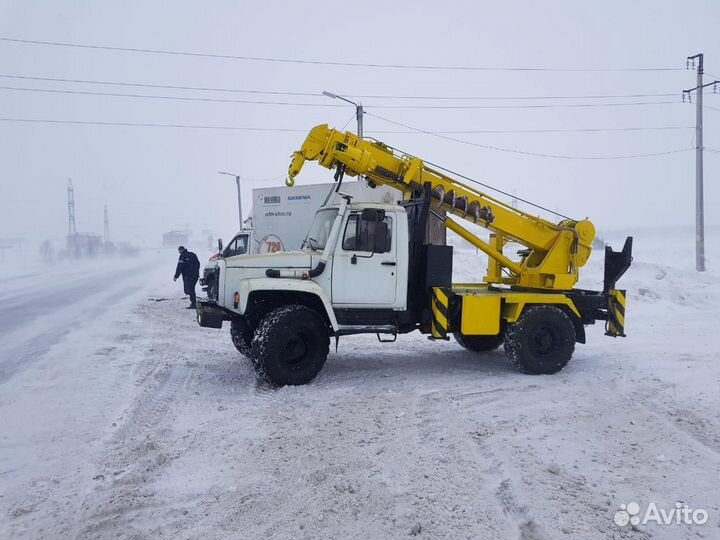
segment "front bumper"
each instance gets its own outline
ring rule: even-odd
[[[196,318],[199,325],[206,328],[222,328],[222,324],[224,320],[229,320],[229,317],[225,310],[219,307],[214,300],[204,298],[206,299],[198,299],[196,303]]]

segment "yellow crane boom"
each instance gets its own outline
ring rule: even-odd
[[[332,129],[325,123],[311,129],[300,150],[294,153],[286,183],[291,186],[306,161],[316,161],[327,169],[337,168],[340,172],[352,176],[363,175],[371,184],[391,186],[403,192],[408,198],[420,191],[429,183],[433,199],[438,209],[472,222],[491,230],[490,241],[486,242],[451,218],[444,218],[443,224],[489,256],[488,271],[484,281],[488,283],[500,283],[529,288],[555,290],[570,290],[578,282],[578,271],[589,259],[596,230],[589,220],[565,220],[555,223],[515,208],[429,166],[417,157],[400,152],[378,141],[359,138],[356,134]],[[526,247],[519,261],[514,261],[503,253],[503,248],[510,240]]]

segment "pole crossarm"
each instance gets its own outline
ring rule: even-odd
[[[702,89],[707,88],[713,86],[713,93],[719,93],[720,89],[720,80],[714,80],[714,81],[689,89],[683,90],[683,102],[685,102],[685,97],[688,96],[688,102],[692,103],[692,92],[695,92],[702,88]]]

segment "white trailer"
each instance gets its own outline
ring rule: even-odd
[[[297,185],[291,188],[285,186],[253,189],[252,206],[248,223],[249,227],[241,231],[229,242],[222,252],[225,257],[246,254],[256,254],[299,250],[305,238],[317,211],[324,204],[339,204],[340,196],[335,192],[336,184],[323,183],[319,184]],[[370,188],[365,181],[342,182],[340,192],[351,196],[354,202],[365,202],[395,204],[402,199],[402,192],[386,186]]]

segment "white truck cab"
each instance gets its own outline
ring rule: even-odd
[[[267,301],[268,296],[278,298],[284,294],[296,293],[311,294],[324,306],[325,315],[334,332],[341,332],[343,327],[352,327],[345,318],[336,316],[335,310],[374,309],[401,311],[407,307],[408,229],[407,213],[401,206],[375,203],[348,204],[349,198],[338,205],[327,206],[319,210],[300,251],[251,255],[246,254],[248,239],[245,234],[236,235],[228,246],[220,250],[221,256],[206,265],[202,283],[207,290],[209,302],[199,312],[200,325],[218,326],[229,317],[258,318],[253,296]],[[388,330],[388,324],[379,324],[377,330],[383,332]],[[359,326],[369,331],[367,321],[359,321]],[[344,329],[353,333],[351,328]]]
[[[249,255],[226,248],[220,251],[221,256],[206,266],[202,283],[209,296],[199,301],[197,315],[200,326],[219,328],[225,320],[230,320],[233,342],[240,351],[253,360],[261,375],[276,384],[300,384],[313,378],[324,362],[330,335],[337,336],[362,333],[397,334],[399,314],[407,311],[409,253],[407,213],[403,206],[375,203],[352,204],[348,195],[340,204],[323,207],[318,211],[300,251]],[[308,369],[281,369],[280,358],[267,359],[269,344],[264,342],[265,333],[274,333],[276,325],[284,326],[283,335],[288,335],[297,324],[303,327],[298,330],[299,356],[318,356]],[[285,350],[276,354],[284,358],[292,353]],[[232,242],[239,244],[237,235]]]

